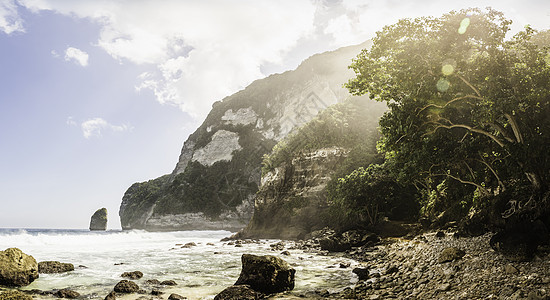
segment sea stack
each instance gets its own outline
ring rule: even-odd
[[[98,230],[105,231],[107,227],[107,210],[106,208],[103,208],[99,209],[92,215],[89,228],[91,231]]]

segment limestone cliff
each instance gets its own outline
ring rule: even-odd
[[[255,199],[255,209],[253,218],[245,230],[245,237],[292,239],[303,239],[307,233],[320,229],[327,226],[326,220],[323,216],[328,208],[326,187],[349,153],[347,149],[336,147],[332,147],[305,153],[298,156],[262,176],[262,186]]]
[[[375,147],[379,135],[376,129],[379,117],[385,110],[385,106],[373,101],[361,99],[349,99],[323,110],[319,115],[277,144],[272,151],[263,161],[264,166],[260,189],[255,199],[254,215],[247,227],[240,233],[241,237],[259,238],[302,239],[312,232],[331,225],[331,220],[339,214],[331,204],[328,195],[330,185],[335,183],[338,178],[359,167],[380,162],[381,158],[377,153]]]
[[[252,216],[254,197],[260,184],[262,156],[271,152],[272,147],[294,129],[309,121],[325,108],[350,97],[343,84],[354,75],[347,67],[360,50],[370,45],[363,44],[312,56],[301,64],[296,70],[270,76],[254,82],[245,89],[214,104],[210,113],[202,124],[185,142],[178,162],[172,173],[156,179],[132,185],[124,195],[119,213],[123,229],[171,230],[192,229],[219,229],[238,230],[245,226]]]

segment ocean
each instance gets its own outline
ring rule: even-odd
[[[278,256],[287,261],[296,271],[296,283],[295,292],[318,290],[336,291],[350,285],[353,281],[352,270],[354,262],[345,258],[321,255],[296,249],[284,249],[290,252],[289,256],[281,255],[281,250],[272,251],[270,245],[279,241],[273,240],[261,240],[257,243],[243,244],[241,248],[219,240],[230,235],[229,231],[198,231],[152,232],[135,230],[127,231],[114,230],[102,232],[84,230],[38,229],[0,229],[0,250],[15,247],[32,256],[38,261],[57,261],[75,264],[75,271],[59,274],[40,274],[40,277],[24,289],[54,290],[68,288],[78,292],[86,299],[103,299],[121,279],[122,272],[141,271],[144,278],[134,281],[150,295],[152,287],[144,282],[150,279],[177,281],[178,286],[161,288],[164,294],[160,296],[166,300],[172,292],[191,299],[213,299],[215,295],[225,288],[235,283],[241,271],[241,254],[246,253],[261,255],[268,254]],[[181,245],[192,242],[197,245],[190,248],[181,248]],[[352,264],[350,268],[339,268],[340,262]],[[135,299],[142,295],[129,295],[126,299]]]

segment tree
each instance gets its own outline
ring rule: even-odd
[[[471,9],[451,12],[438,18],[428,17],[401,20],[377,33],[370,50],[363,50],[350,66],[357,75],[346,84],[354,95],[370,94],[371,99],[386,102],[390,109],[380,120],[382,136],[379,147],[394,164],[398,179],[412,182],[420,189],[432,189],[445,180],[452,180],[470,186],[478,196],[493,196],[512,191],[509,201],[509,209],[503,216],[523,214],[535,218],[548,211],[550,175],[550,157],[547,152],[550,146],[550,49],[540,46],[542,37],[530,26],[507,41],[506,37],[511,23],[499,12],[489,8],[485,10]]]

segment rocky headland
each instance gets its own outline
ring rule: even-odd
[[[208,229],[240,230],[246,226],[253,214],[255,193],[260,189],[263,156],[270,153],[275,145],[294,131],[316,117],[324,109],[351,97],[364,100],[369,97],[352,97],[342,85],[354,75],[347,67],[351,59],[370,43],[342,48],[338,50],[315,55],[306,60],[295,70],[273,75],[254,82],[243,90],[215,103],[201,126],[184,142],[180,157],[172,173],[149,181],[133,184],[124,194],[119,212],[122,229],[143,229],[154,231]],[[377,119],[386,108],[380,103],[364,101]]]

